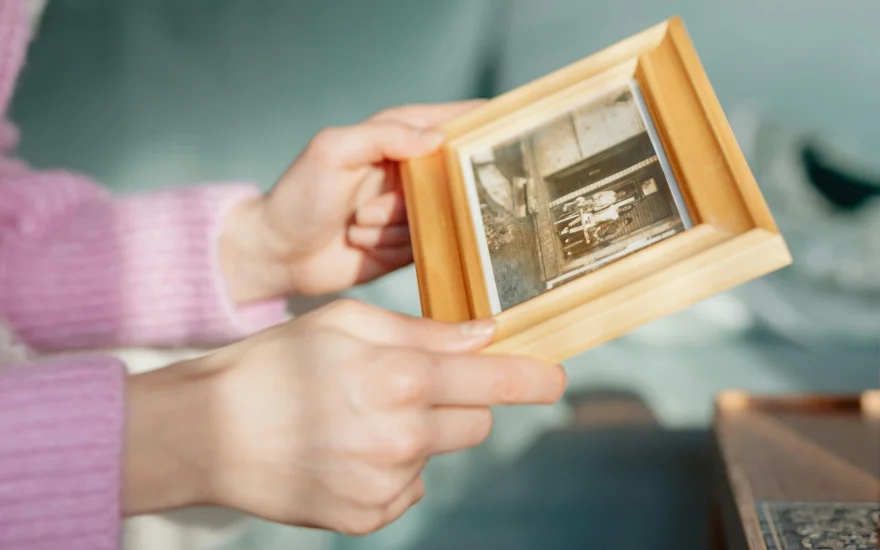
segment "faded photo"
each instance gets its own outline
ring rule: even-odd
[[[688,219],[677,189],[663,167],[664,155],[655,147],[649,127],[654,128],[642,115],[637,88],[626,84],[527,133],[470,156],[470,174],[465,174],[473,206],[479,205],[479,213],[473,211],[478,232],[486,235],[481,247],[493,314],[502,311],[686,229]]]

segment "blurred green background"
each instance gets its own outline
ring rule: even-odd
[[[308,541],[320,548],[698,548],[705,533],[706,465],[701,448],[715,392],[728,386],[758,391],[854,391],[878,385],[878,293],[831,275],[841,262],[817,253],[840,239],[853,246],[847,270],[869,270],[871,239],[861,242],[880,210],[845,211],[821,200],[802,165],[802,143],[812,138],[834,153],[834,170],[859,175],[861,192],[871,197],[880,178],[878,107],[880,3],[875,0],[728,0],[252,0],[77,0],[50,4],[18,90],[13,116],[23,129],[22,155],[38,166],[61,166],[87,172],[117,192],[131,192],[206,181],[249,180],[267,188],[320,127],[355,122],[389,105],[492,96],[547,73],[676,14],[682,15],[718,94],[795,255],[796,266],[647,327],[567,362],[572,394],[603,389],[631,392],[646,402],[666,431],[563,435],[569,406],[499,410],[493,439],[479,449],[432,461],[426,474],[429,496],[398,523],[373,536],[357,539],[330,535]],[[351,293],[362,299],[412,314],[419,313],[414,273],[408,269]],[[223,548],[305,548],[303,531],[254,521]]]

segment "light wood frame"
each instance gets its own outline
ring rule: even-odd
[[[629,255],[495,315],[497,326],[496,340],[486,352],[532,356],[556,363],[710,296],[788,265],[792,259],[727,121],[682,21],[675,17],[600,52],[492,100],[443,126],[447,139],[440,153],[404,162],[401,166],[423,316],[451,323],[491,316],[472,217],[469,210],[458,151],[465,143],[529,127],[608,86],[636,79],[694,224],[692,228]]]

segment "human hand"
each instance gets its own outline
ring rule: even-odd
[[[405,106],[384,111],[357,125],[325,129],[317,135],[267,195],[241,205],[229,216],[221,245],[221,260],[231,295],[239,302],[278,297],[295,293],[313,295],[334,293],[373,279],[409,264],[413,259],[397,163],[402,160],[429,154],[441,145],[444,135],[434,128],[439,124],[474,107],[479,101],[457,103]]]
[[[420,475],[430,456],[476,446],[488,436],[492,420],[490,406],[500,404],[535,404],[556,402],[564,391],[565,375],[561,367],[521,358],[475,354],[492,339],[492,321],[455,325],[405,316],[350,301],[340,301],[223,349],[210,356],[134,377],[131,387],[124,507],[126,514],[144,513],[197,503],[236,508],[276,522],[329,529],[351,534],[369,533],[396,519],[421,498],[424,488]]]

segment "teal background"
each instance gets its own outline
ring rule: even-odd
[[[27,129],[21,151],[39,164],[57,164],[86,170],[117,190],[143,189],[189,180],[248,178],[268,185],[315,132],[325,125],[354,122],[381,108],[406,102],[451,100],[501,92],[564,65],[677,13],[683,16],[724,108],[751,102],[783,121],[814,131],[837,134],[871,160],[880,145],[880,133],[875,115],[880,74],[875,56],[880,5],[872,0],[850,0],[834,3],[817,0],[742,0],[735,2],[712,0],[441,0],[434,1],[362,0],[80,0],[51,3],[15,105],[15,116]]]

